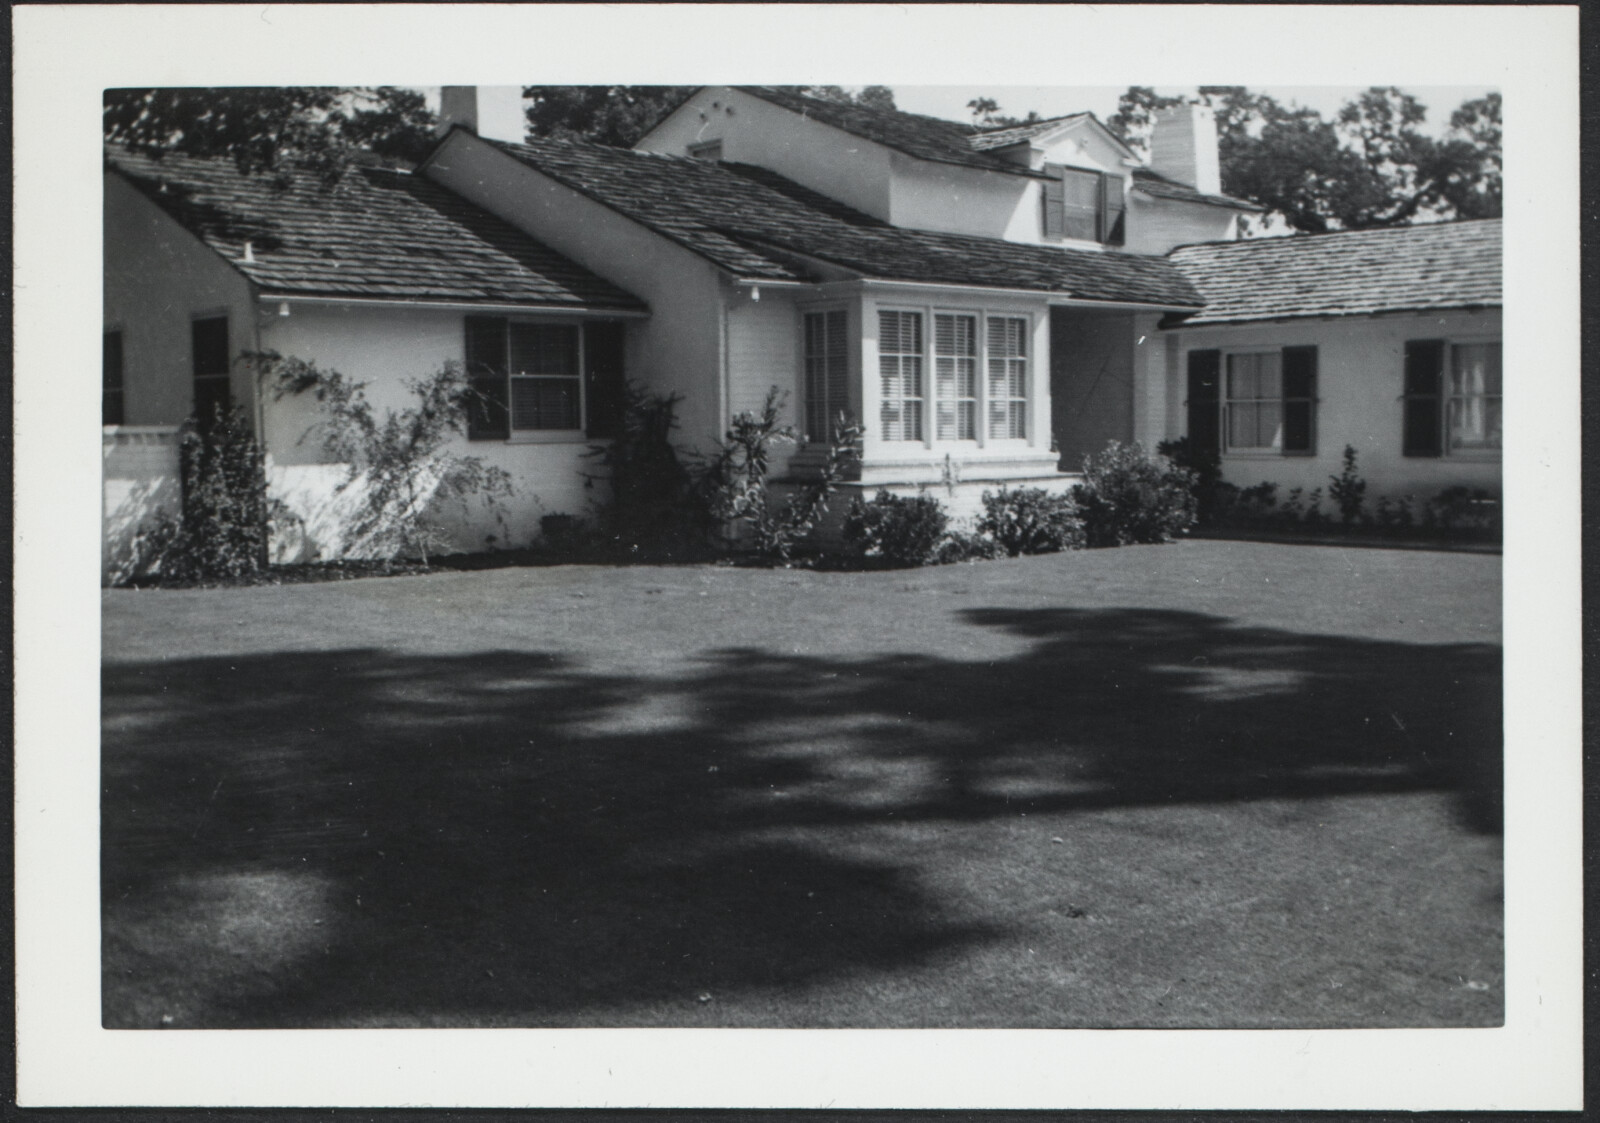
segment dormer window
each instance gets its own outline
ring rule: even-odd
[[[1044,169],[1052,175],[1045,183],[1043,195],[1043,229],[1045,238],[1066,238],[1121,246],[1125,240],[1125,177],[1097,171],[1046,164]]]
[[[688,147],[688,153],[691,158],[713,161],[720,161],[723,157],[723,150],[722,141],[718,139],[701,143],[693,144]]]

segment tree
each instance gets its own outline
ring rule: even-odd
[[[157,155],[167,152],[232,158],[243,174],[269,173],[285,186],[301,168],[313,172],[330,184],[338,179],[361,150],[400,162],[420,160],[432,143],[435,121],[419,91],[397,87],[244,87],[236,88],[148,88],[107,90],[103,101],[103,131],[106,142]]]
[[[1403,225],[1427,217],[1497,217],[1501,206],[1499,94],[1463,104],[1452,116],[1450,133],[1441,141],[1421,131],[1427,109],[1417,98],[1394,87],[1372,87],[1345,104],[1332,122],[1310,108],[1281,104],[1270,96],[1231,86],[1200,87],[1195,98],[1159,95],[1151,88],[1134,86],[1122,95],[1117,113],[1106,123],[1136,150],[1146,151],[1155,111],[1192,100],[1212,108],[1216,120],[1223,192],[1267,206],[1299,231],[1318,231]]]
[[[968,102],[967,107],[972,114],[973,124],[981,129],[999,129],[1034,123],[1044,119],[1035,111],[1030,109],[1024,117],[1016,117],[1003,114],[997,101],[987,97],[979,97]]]
[[[694,92],[695,86],[528,86],[523,89],[527,104],[525,112],[530,133],[536,136],[567,140],[582,139],[617,147],[630,147],[652,127]]]

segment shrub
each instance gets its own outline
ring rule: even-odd
[[[1127,445],[1112,441],[1101,454],[1084,457],[1084,482],[1075,488],[1073,495],[1084,523],[1088,546],[1107,546],[1168,541],[1192,527],[1197,519],[1193,472],[1178,467],[1162,456],[1149,457],[1138,443]]]
[[[843,528],[844,540],[861,556],[879,559],[898,566],[921,566],[932,560],[946,530],[948,519],[940,503],[929,495],[899,497],[881,489],[872,501],[863,503],[858,497],[852,504]]]
[[[655,395],[630,382],[626,388],[620,428],[616,438],[590,452],[606,469],[599,477],[609,485],[610,498],[601,511],[598,519],[604,536],[627,551],[672,555],[702,550],[713,521],[689,468],[682,462],[672,441],[679,395]]]
[[[1416,524],[1415,499],[1411,494],[1395,499],[1385,496],[1378,499],[1375,505],[1374,516],[1379,526],[1387,528],[1410,528]]]
[[[1156,452],[1172,461],[1177,467],[1189,470],[1195,476],[1191,490],[1196,499],[1198,522],[1203,525],[1210,525],[1220,522],[1229,508],[1238,489],[1222,480],[1222,463],[1219,449],[1198,449],[1187,435],[1176,439],[1160,442]]]
[[[1501,514],[1499,501],[1487,491],[1458,485],[1446,489],[1428,501],[1424,509],[1424,524],[1432,528],[1449,532],[1499,532],[1501,528]]]
[[[933,562],[940,565],[974,561],[993,560],[1007,556],[1007,550],[997,541],[988,535],[958,531],[950,531],[938,542],[933,554]]]
[[[1083,521],[1071,496],[1038,488],[1002,489],[998,491],[985,491],[982,496],[983,514],[976,523],[977,534],[990,538],[1010,556],[1050,552],[1083,547],[1086,539]]]
[[[1330,476],[1329,495],[1339,510],[1342,523],[1352,525],[1362,521],[1364,514],[1364,498],[1368,483],[1356,473],[1357,452],[1353,446],[1346,445],[1343,452],[1342,469],[1338,475]]]

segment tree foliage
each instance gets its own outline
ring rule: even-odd
[[[1422,131],[1427,109],[1417,98],[1394,87],[1371,87],[1345,104],[1331,122],[1311,108],[1282,104],[1271,96],[1235,86],[1199,87],[1196,98],[1159,95],[1151,87],[1132,86],[1122,96],[1108,126],[1134,148],[1145,152],[1157,110],[1193,101],[1209,106],[1216,118],[1223,192],[1263,204],[1298,230],[1314,232],[1402,225],[1424,218],[1480,218],[1501,214],[1500,96],[1495,93],[1463,104],[1452,114],[1448,134],[1438,139]]]
[[[328,184],[337,180],[361,151],[396,161],[420,160],[432,143],[435,120],[417,89],[386,87],[140,88],[106,90],[103,105],[104,140],[156,156],[169,151],[198,156],[228,156],[244,174],[268,173],[284,185],[300,170],[312,171]]]
[[[648,131],[699,88],[694,86],[529,86],[524,88],[528,128],[533,135],[556,139],[585,140],[617,147],[631,147]],[[894,110],[893,91],[884,85],[866,86],[855,92],[839,85],[777,87],[788,91],[838,103],[859,105],[882,110]]]
[[[973,124],[982,129],[992,129],[1007,128],[1034,123],[1043,119],[1036,111],[1030,110],[1023,118],[1004,114],[996,100],[988,97],[980,97],[968,101],[967,107],[972,116]]]

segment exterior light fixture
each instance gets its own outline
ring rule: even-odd
[[[760,291],[759,286],[752,286],[750,295],[752,302],[759,302],[760,298]]]
[[[280,317],[286,317],[290,316],[290,305],[286,300],[279,303],[277,315]]]

